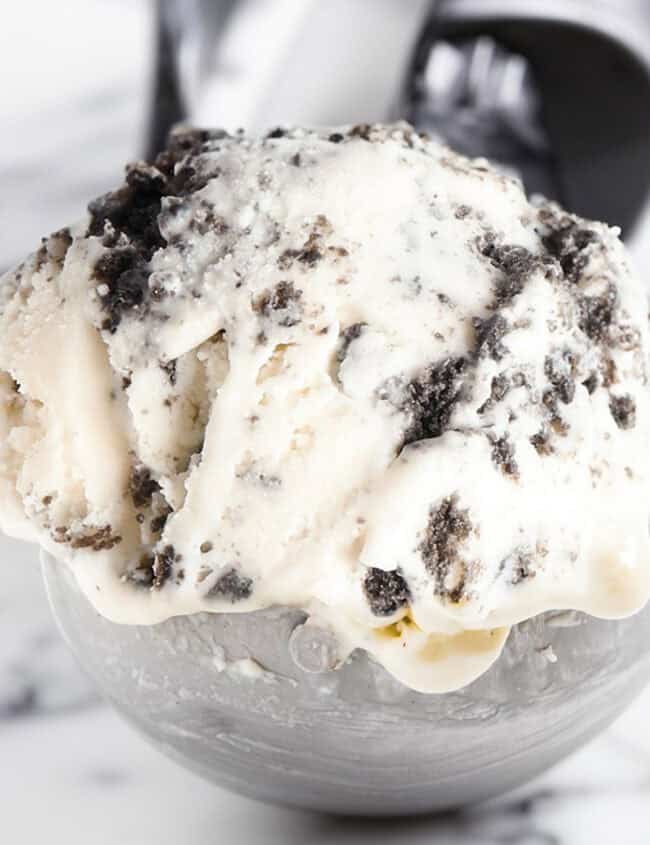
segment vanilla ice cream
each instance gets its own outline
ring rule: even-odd
[[[300,607],[336,634],[341,657],[363,647],[400,680],[418,690],[442,693],[477,678],[497,657],[512,624],[547,610],[577,609],[602,617],[619,617],[640,609],[650,594],[648,517],[650,434],[647,301],[614,229],[571,216],[552,204],[529,204],[518,182],[494,171],[482,160],[468,161],[402,124],[321,131],[275,130],[260,140],[209,130],[178,132],[156,163],[129,166],[125,186],[91,204],[88,221],[50,236],[33,256],[2,280],[0,331],[0,523],[5,533],[33,540],[70,565],[82,590],[100,612],[116,622],[145,624],[196,611],[245,612],[274,605]]]

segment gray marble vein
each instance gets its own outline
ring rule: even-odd
[[[55,843],[91,842],[96,845],[118,842],[128,845],[199,845],[232,841],[240,845],[276,843],[283,845],[425,845],[588,845],[617,842],[627,845],[646,845],[650,838],[650,757],[646,752],[629,759],[624,745],[644,722],[650,699],[648,695],[607,734],[529,787],[489,806],[429,819],[371,821],[330,818],[258,804],[211,787],[164,759],[135,737],[107,708],[101,707],[73,714],[17,720],[12,726],[0,724],[0,747],[4,764],[0,769],[0,793],[3,797],[3,828],[19,834],[16,843],[35,843],[45,836]],[[49,814],[29,812],[46,795]]]

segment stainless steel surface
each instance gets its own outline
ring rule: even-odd
[[[280,123],[311,125],[383,120],[398,115],[398,102],[419,36],[428,18],[432,0],[338,0],[303,0],[299,3],[264,0],[158,0],[158,79],[154,94],[151,148],[158,146],[171,121],[183,118],[193,123],[217,125],[232,129],[241,124],[249,130],[262,131]]]
[[[542,192],[581,214],[618,225],[629,235],[638,221],[650,196],[650,108],[650,6],[638,0],[538,0],[534,3],[506,0],[333,0],[325,4],[310,0],[299,4],[265,0],[160,0],[159,59],[151,149],[161,146],[165,128],[180,117],[199,124],[240,125],[257,132],[279,123],[327,124],[407,118],[420,128],[433,129],[464,152],[491,156],[520,172],[529,191]],[[264,40],[264,20],[283,13],[280,34]]]
[[[628,237],[637,225],[650,200],[650,157],[647,152],[650,130],[650,4],[636,0],[538,0],[534,3],[522,3],[517,0],[441,0],[426,32],[422,36],[413,71],[414,80],[426,64],[430,45],[438,39],[463,41],[487,34],[508,50],[527,58],[541,95],[544,123],[553,154],[557,194],[551,195],[576,213],[620,226]]]
[[[311,662],[307,673],[294,662],[296,631],[305,619],[299,611],[278,608],[256,613],[179,617],[151,627],[116,626],[98,615],[78,590],[65,567],[45,557],[44,573],[54,613],[72,650],[106,696],[159,750],[227,788],[264,800],[337,813],[364,815],[412,814],[462,805],[492,796],[520,784],[568,754],[607,725],[641,689],[650,675],[650,608],[628,621],[606,622],[562,613],[530,621],[515,629],[500,660],[484,677],[460,692],[431,697],[408,690],[360,652],[339,670],[327,669],[327,647],[321,664]]]
[[[419,129],[427,130],[439,136],[453,148],[470,157],[483,156],[520,176],[529,191],[551,197],[559,196],[553,157],[547,133],[543,124],[542,99],[529,62],[524,56],[506,49],[489,36],[479,34],[453,41],[434,39],[429,49],[426,61],[415,77],[410,118]]]

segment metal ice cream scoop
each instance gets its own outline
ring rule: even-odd
[[[465,689],[442,695],[427,695],[407,689],[361,651],[339,668],[334,668],[331,639],[304,624],[305,614],[296,609],[274,608],[253,613],[201,614],[177,617],[152,626],[117,625],[101,617],[82,594],[67,568],[45,555],[44,573],[52,607],[70,647],[103,693],[131,723],[165,753],[219,785],[263,800],[331,812],[366,816],[420,813],[463,805],[493,796],[525,782],[575,749],[608,725],[629,703],[650,678],[650,606],[628,620],[604,621],[569,612],[548,614],[515,627],[500,658],[485,675]]]
[[[454,693],[429,697],[406,688],[361,652],[337,669],[337,645],[328,634],[305,624],[305,613],[285,607],[248,614],[202,614],[175,618],[154,626],[118,626],[97,615],[66,569],[46,555],[43,566],[54,612],[73,651],[118,709],[162,750],[224,786],[267,800],[343,813],[396,815],[457,806],[502,792],[554,763],[609,723],[650,677],[650,607],[627,621],[601,621],[569,613],[549,614],[516,626],[498,662],[473,685]],[[650,58],[639,30],[646,25],[642,3],[624,3],[629,15],[623,22],[608,2],[537,2],[534,17],[517,2],[400,0],[330,0],[323,2],[160,0],[159,65],[149,148],[154,151],[175,120],[261,129],[280,123],[338,123],[407,118],[471,155],[486,154],[521,173],[529,189],[541,191],[586,214],[631,227],[638,218],[649,188]]]
[[[287,3],[280,0],[159,0],[158,68],[149,149],[159,149],[172,122],[179,120],[263,130],[275,124],[328,124],[408,118],[420,129],[432,130],[462,152],[489,157],[521,173],[528,192],[541,192],[582,215],[620,225],[626,234],[633,229],[650,196],[650,7],[642,0],[539,0],[533,4],[507,0],[338,0]]]

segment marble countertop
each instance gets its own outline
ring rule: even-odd
[[[442,845],[594,845],[615,841],[628,845],[647,845],[650,841],[650,735],[647,730],[650,689],[616,723],[587,747],[518,792],[486,806],[433,819],[371,822],[335,819],[261,805],[214,788],[160,756],[101,702],[70,656],[55,627],[40,578],[35,549],[0,538],[0,842],[28,845],[43,841],[60,845],[203,845],[214,842],[337,845],[436,843]],[[139,149],[146,118],[146,93],[149,86],[151,10],[146,0],[69,0],[63,5],[40,0],[20,0],[4,18],[0,38],[0,74],[15,81],[0,92],[3,131],[0,136],[0,267],[6,266],[37,243],[39,235],[82,215],[86,199],[114,185],[122,164]],[[635,249],[643,265],[650,259],[650,224]]]

